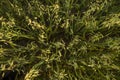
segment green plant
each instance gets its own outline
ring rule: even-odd
[[[0,72],[4,72],[6,70],[16,70],[19,72],[23,71],[23,75],[19,76],[22,78],[17,78],[17,80],[119,80],[120,72],[120,63],[119,65],[120,57],[120,11],[119,0],[29,0],[31,1],[25,0],[1,0],[0,3],[0,61]]]

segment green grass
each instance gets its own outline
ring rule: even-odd
[[[29,0],[31,1],[25,0],[0,0],[0,72],[3,72],[7,70],[13,70],[22,71],[24,74],[15,80],[120,80],[120,40],[120,0]]]

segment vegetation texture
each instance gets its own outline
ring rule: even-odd
[[[120,0],[0,0],[0,70],[1,78],[3,77],[7,70],[18,71],[18,75],[15,80],[120,80]]]

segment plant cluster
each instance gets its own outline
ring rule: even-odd
[[[7,70],[18,71],[18,77],[16,74],[16,80],[120,80],[120,62],[119,64],[120,58],[120,4],[120,0],[0,0],[0,75],[2,79]],[[19,75],[22,71],[22,75]]]

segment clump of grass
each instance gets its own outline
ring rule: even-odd
[[[120,57],[120,28],[120,11],[119,0],[79,0],[64,0],[66,1],[60,0],[30,0],[32,1],[24,0],[19,1],[17,0],[1,0],[0,3],[0,61],[0,72],[6,73],[3,71],[10,70],[16,70],[20,73],[22,70],[23,75],[18,76],[22,78],[15,78],[18,80],[114,80],[119,80],[120,72],[120,63],[119,65]]]

